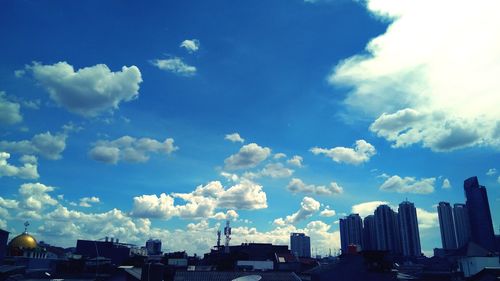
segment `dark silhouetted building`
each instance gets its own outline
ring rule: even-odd
[[[376,208],[374,214],[375,226],[377,241],[377,250],[382,251],[389,251],[394,254],[401,254],[401,242],[399,230],[398,214],[391,209],[388,205],[381,205]]]
[[[464,188],[466,200],[466,206],[468,211],[471,234],[471,241],[475,242],[486,249],[491,250],[495,250],[495,238],[492,221],[486,189],[485,187],[479,185],[477,177],[472,177],[464,180]]]
[[[307,258],[311,257],[310,238],[311,237],[307,236],[303,233],[291,233],[290,238],[290,247],[292,254],[293,254],[298,257],[307,257]]]
[[[150,240],[146,241],[146,245],[145,245],[147,252],[148,255],[161,255],[162,253],[161,248],[162,250],[162,244],[161,240],[157,239],[148,239]]]
[[[459,248],[466,245],[470,238],[470,230],[469,215],[465,204],[456,203],[453,207],[453,211],[455,228],[457,244]]]
[[[342,253],[346,253],[349,245],[354,245],[362,247],[363,233],[363,226],[361,217],[357,214],[351,214],[344,218],[339,221],[340,226],[341,242]]]
[[[123,261],[129,258],[130,252],[130,248],[114,242],[108,241],[79,240],[77,240],[76,250],[75,253],[83,256],[90,259],[94,259],[97,257],[110,259],[113,264],[117,265],[121,265]]]
[[[413,203],[405,201],[401,203],[400,202],[398,210],[399,226],[401,240],[402,252],[404,256],[413,256],[413,257],[421,255],[421,248],[416,209]]]
[[[456,249],[457,247],[456,239],[455,234],[455,226],[454,228],[452,209],[449,202],[439,202],[438,207],[437,206],[441,237],[443,249],[449,250],[450,249]]]
[[[7,245],[9,233],[10,232],[0,229],[0,263],[6,255],[7,251]]]
[[[371,251],[376,250],[376,246],[377,240],[376,235],[375,224],[374,215],[370,215],[365,217],[363,221],[363,250],[366,251]]]

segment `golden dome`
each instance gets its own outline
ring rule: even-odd
[[[9,244],[9,248],[12,249],[35,249],[37,246],[37,242],[35,238],[29,234],[25,232],[21,234],[12,239]]]

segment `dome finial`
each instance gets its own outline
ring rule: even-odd
[[[25,228],[25,231],[23,232],[27,233],[27,229],[30,224],[27,220],[24,224]]]

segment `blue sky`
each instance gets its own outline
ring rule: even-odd
[[[163,239],[165,249],[204,253],[216,242],[215,232],[226,219],[232,220],[235,243],[250,241],[288,243],[289,232],[304,231],[312,237],[312,247],[322,254],[339,247],[338,218],[353,211],[368,215],[381,201],[395,206],[407,198],[417,206],[423,250],[429,254],[440,242],[435,205],[440,201],[464,202],[462,182],[474,174],[487,187],[495,228],[500,224],[499,158],[500,116],[498,109],[500,84],[494,74],[500,70],[499,19],[492,13],[498,4],[483,1],[473,7],[446,1],[438,5],[429,1],[357,1],[153,1],[146,4],[129,1],[3,1],[0,5],[0,178],[0,226],[14,233],[22,231],[25,219],[31,222],[30,230],[39,240],[71,247],[77,239],[110,236],[141,245],[149,236]]]

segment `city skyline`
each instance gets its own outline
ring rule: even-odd
[[[383,204],[396,211],[400,202],[414,202],[422,250],[427,256],[442,245],[436,206],[442,201],[466,204],[462,183],[474,174],[487,189],[494,233],[498,234],[500,223],[500,144],[499,81],[491,75],[500,69],[500,40],[495,36],[500,20],[495,14],[497,2],[480,1],[472,7],[452,1],[441,4],[425,2],[398,4],[374,1],[280,0],[255,2],[157,1],[148,3],[84,1],[8,1],[0,3],[0,134],[0,228],[15,234],[23,232],[23,222],[30,220],[30,231],[39,239],[55,245],[74,246],[77,239],[98,239],[108,236],[141,246],[149,237],[161,239],[164,251],[186,250],[200,255],[214,246],[226,220],[232,221],[232,246],[249,241],[288,245],[291,233],[306,233],[313,249],[324,255],[341,247],[339,219],[356,212],[363,220]],[[427,22],[418,20],[425,10]],[[367,220],[375,228],[375,216]],[[476,19],[490,19],[491,25]],[[360,241],[371,240],[361,234]]]

